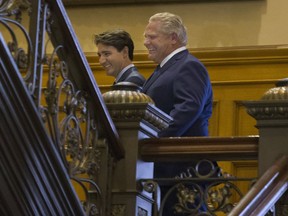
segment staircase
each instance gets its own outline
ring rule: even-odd
[[[144,100],[138,103],[122,104],[105,103],[85,56],[82,51],[62,3],[60,0],[46,1],[29,0],[17,1],[10,0],[0,3],[0,25],[9,35],[8,40],[0,32],[0,117],[0,163],[1,167],[0,184],[0,215],[130,215],[160,215],[166,200],[159,200],[159,184],[181,185],[184,192],[186,183],[197,185],[199,178],[153,179],[153,162],[162,161],[186,161],[192,159],[201,161],[218,160],[259,160],[259,177],[247,194],[230,203],[229,196],[220,195],[226,199],[223,203],[215,202],[218,207],[212,206],[212,201],[206,202],[208,208],[207,215],[217,215],[221,211],[228,215],[287,215],[287,156],[286,131],[288,126],[286,113],[287,101],[261,101],[246,103],[247,109],[256,120],[260,136],[250,137],[161,138],[157,138],[157,131],[166,126],[171,119]],[[231,181],[240,180],[232,176],[226,176],[220,179],[207,179],[219,188],[214,182],[224,181],[224,188],[233,187]],[[196,214],[194,209],[185,208],[185,202],[190,200],[180,199],[184,205],[178,205],[179,214]],[[30,21],[28,31],[21,23],[21,18],[24,11],[29,11]],[[47,83],[43,83],[43,77],[48,74]],[[23,40],[27,48],[22,48]]]

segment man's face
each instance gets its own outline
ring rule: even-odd
[[[148,23],[144,32],[144,38],[145,36],[144,45],[148,50],[148,58],[152,60],[156,63],[160,64],[165,57],[167,56],[174,50],[173,45],[176,42],[174,37],[172,36],[174,35],[168,35],[161,32],[161,23],[156,21],[157,22],[152,22]]]
[[[127,53],[125,47],[122,51],[118,52],[118,51],[115,47],[111,46],[108,46],[101,43],[97,44],[98,51],[97,53],[99,57],[99,62],[103,67],[106,71],[106,74],[110,76],[114,76],[116,78],[118,74],[125,66],[125,64],[124,66],[127,56],[128,58]]]

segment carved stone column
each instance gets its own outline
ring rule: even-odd
[[[272,88],[265,93],[259,101],[252,101],[244,103],[247,108],[247,112],[253,117],[257,120],[256,126],[259,130],[259,148],[258,152],[259,176],[260,176],[278,159],[283,155],[288,155],[288,79],[284,79],[276,83],[276,87]],[[276,205],[276,215],[287,215],[287,207],[288,195],[287,191],[281,198]]]
[[[167,127],[171,118],[154,106],[154,103],[151,98],[139,91],[136,86],[128,83],[123,83],[113,86],[113,90],[103,94],[103,97],[112,118],[118,131],[122,143],[125,149],[125,158],[117,163],[115,167],[112,190],[112,215],[123,216],[131,215],[144,216],[152,215],[152,205],[153,201],[151,196],[152,195],[141,191],[137,182],[139,179],[146,178],[153,178],[153,163],[149,163],[141,161],[138,156],[138,140],[141,139],[151,137],[157,137],[157,132],[163,128]]]

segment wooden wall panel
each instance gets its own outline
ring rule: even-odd
[[[255,161],[234,161],[233,163],[232,161],[233,169],[233,176],[237,176],[239,178],[255,178],[256,180],[258,173],[257,169],[258,163]],[[240,182],[236,182],[236,186],[242,190],[240,191],[244,191],[245,192],[249,190],[253,182],[247,181],[238,181]]]
[[[208,49],[190,49],[190,52],[201,60],[207,68],[211,79],[214,95],[214,100],[213,113],[211,118],[209,127],[211,136],[241,136],[258,134],[255,124],[255,120],[246,113],[246,109],[241,105],[241,101],[254,100],[259,100],[267,90],[273,87],[278,80],[284,78],[288,75],[288,48],[284,46],[258,46],[256,47],[235,47]],[[99,64],[96,53],[87,53],[87,58],[94,74],[96,80],[102,92],[110,91],[110,86],[115,79],[107,76],[105,72]],[[146,52],[136,52],[134,58],[134,63],[145,77],[148,78],[155,68],[155,64],[147,58]]]
[[[257,135],[259,134],[257,128],[255,127],[256,123],[256,120],[249,115],[248,116],[245,106],[240,102],[242,101],[235,101],[235,107],[234,124],[235,126],[234,131],[233,135],[234,134],[237,136]]]
[[[213,110],[212,115],[209,121],[209,135],[212,136],[216,136],[219,132],[219,119],[220,105],[219,101],[215,101],[214,99],[213,106]]]

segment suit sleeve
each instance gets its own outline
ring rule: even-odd
[[[160,137],[175,136],[182,136],[188,128],[189,128],[197,121],[203,111],[204,107],[206,103],[209,91],[211,87],[210,80],[207,72],[204,66],[200,63],[196,61],[190,61],[180,66],[179,71],[175,71],[177,74],[173,82],[173,101],[174,105],[173,108],[169,114],[175,121],[169,126],[169,128],[162,131],[159,134]]]

